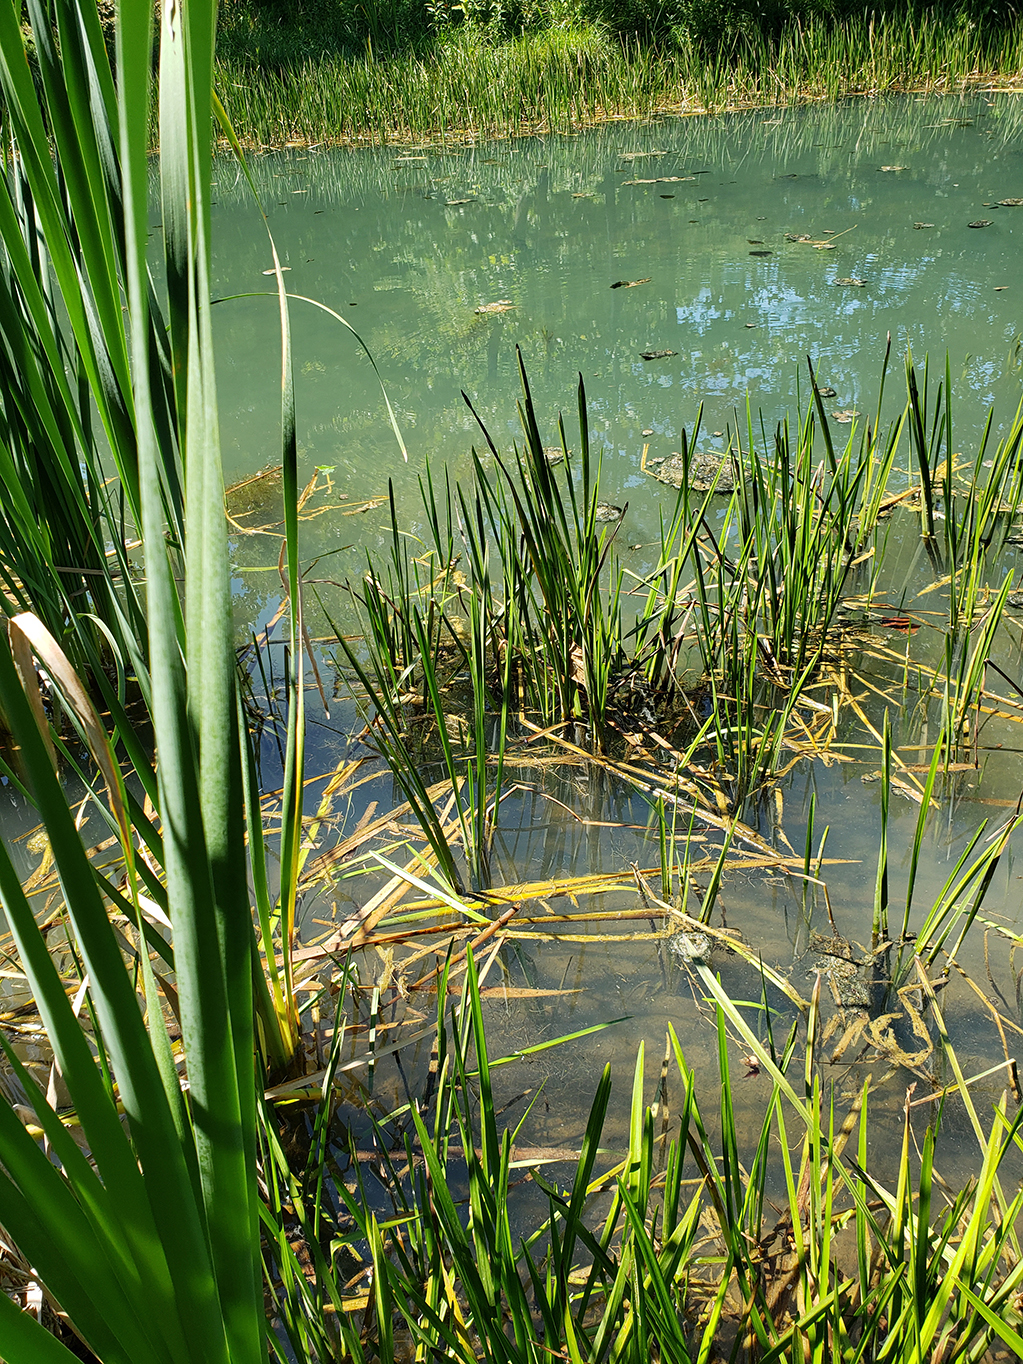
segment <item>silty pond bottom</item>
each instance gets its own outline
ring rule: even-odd
[[[291,291],[302,483],[317,479],[302,522],[310,618],[334,701],[329,717],[313,709],[309,774],[368,754],[346,687],[334,678],[328,617],[355,635],[360,628],[343,585],[389,552],[388,479],[410,556],[422,554],[427,536],[418,482],[426,470],[472,487],[471,447],[486,448],[463,389],[504,456],[521,437],[515,346],[521,347],[545,444],[558,448],[557,413],[565,411],[566,442],[577,466],[574,375],[583,375],[602,498],[627,512],[613,546],[631,584],[650,574],[676,492],[650,476],[676,453],[703,403],[699,450],[748,449],[747,398],[758,457],[772,453],[776,423],[808,411],[810,355],[836,445],[874,419],[886,334],[893,354],[879,425],[896,424],[907,402],[901,358],[932,356],[930,404],[950,353],[956,458],[973,465],[992,404],[996,419],[981,466],[992,461],[1023,393],[1023,147],[1017,98],[994,91],[955,98],[898,98],[632,125],[454,150],[294,150],[251,158]],[[700,967],[710,965],[735,999],[761,1001],[757,954],[807,1000],[819,971],[828,1026],[822,1074],[847,1099],[869,1074],[885,1080],[874,1111],[900,1111],[907,1082],[923,1094],[949,1080],[939,1051],[914,1031],[919,992],[872,1008],[870,952],[881,822],[884,713],[892,726],[893,772],[888,827],[890,917],[899,926],[926,776],[939,726],[941,672],[949,610],[949,576],[921,549],[919,510],[897,507],[847,581],[850,628],[801,712],[804,730],[833,713],[827,745],[788,735],[775,781],[739,812],[752,837],[734,837],[712,916],[713,927],[739,931],[748,955],[735,955],[720,938],[667,940],[655,795],[667,792],[672,760],[650,743],[626,755],[659,775],[645,792],[613,766],[513,732],[493,854],[493,885],[536,884],[503,934],[487,979],[494,1051],[516,1050],[617,1017],[628,1021],[532,1058],[510,1083],[509,1096],[546,1086],[519,1139],[535,1146],[576,1146],[600,1066],[611,1059],[622,1077],[607,1136],[621,1135],[637,1042],[647,1039],[648,1095],[653,1096],[669,1022],[713,1098],[717,1043]],[[254,475],[277,462],[278,358],[270,344],[275,306],[266,236],[233,162],[215,166],[216,327],[224,444],[233,518],[242,637],[273,620],[278,603],[275,479]],[[918,861],[909,931],[916,931],[986,819],[974,858],[1014,812],[1023,783],[1017,691],[991,673],[1003,702],[970,710],[968,741],[936,784]],[[1021,881],[1011,840],[992,876],[979,919],[957,951],[941,1000],[966,1075],[987,1071],[1014,1054],[1021,1021],[1015,948]],[[311,855],[306,937],[325,933],[377,888],[330,856],[332,844],[402,801],[388,776],[336,798]],[[435,995],[411,987],[435,966],[430,939],[383,942],[359,962],[379,1020],[430,1016]],[[696,818],[689,841],[692,912],[721,850],[721,831]],[[377,1065],[373,1101],[385,1112],[426,1065],[425,1041],[404,1054],[404,1072]],[[1021,678],[1019,614],[1010,596],[991,654],[1009,678]],[[756,1133],[764,1096],[735,1036],[736,1106]],[[357,330],[374,359],[410,454],[403,464],[371,364],[336,318],[300,299],[318,300]],[[1020,557],[1011,537],[985,564],[977,620]],[[404,866],[414,826],[407,810],[380,834]],[[917,477],[905,430],[889,483],[897,493]],[[971,1142],[963,1106],[948,1103],[945,1140]],[[976,1084],[976,1102],[985,1106],[1009,1083],[1004,1066]],[[708,706],[697,660],[689,655],[686,687],[701,717]],[[690,835],[689,808],[666,804],[678,854]],[[803,878],[811,801],[815,807],[811,861],[829,831],[815,880]],[[771,986],[776,1031],[784,1035],[795,1006]],[[712,500],[708,529],[725,527],[727,497]],[[567,880],[601,873],[618,883],[573,889]],[[269,787],[278,749],[265,741]],[[608,915],[572,924],[558,915]],[[746,1010],[761,1036],[765,1013]]]

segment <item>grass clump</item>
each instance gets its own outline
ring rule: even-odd
[[[997,565],[1023,492],[1018,466],[1023,416],[1018,415],[991,458],[957,465],[944,395],[907,359],[905,412],[885,430],[879,421],[889,362],[885,354],[875,419],[851,423],[844,445],[838,445],[811,371],[811,401],[794,423],[757,431],[750,412],[723,456],[700,453],[700,414],[673,460],[645,471],[679,488],[673,507],[663,516],[651,568],[636,573],[618,540],[625,510],[601,501],[599,460],[591,455],[585,393],[580,379],[577,434],[570,440],[559,417],[557,446],[545,445],[522,362],[521,443],[502,453],[482,428],[485,447],[474,451],[472,488],[422,483],[426,533],[415,558],[391,502],[391,559],[352,587],[365,627],[362,645],[339,636],[341,667],[364,706],[371,739],[417,816],[449,887],[485,888],[511,746],[550,740],[604,761],[659,800],[685,798],[694,813],[756,820],[799,755],[822,754],[839,742],[839,716],[851,712],[868,742],[884,740],[845,680],[852,652],[868,630],[893,547],[892,518],[918,542],[938,586],[948,583],[946,621],[928,621],[942,641],[931,665],[904,660],[904,690],[914,668],[922,713],[934,702],[944,763],[969,761],[986,695],[986,677],[1014,579]],[[908,485],[895,464],[901,438],[910,430],[917,477]],[[911,632],[920,627],[912,617],[880,616]],[[444,808],[455,810],[458,832],[445,823]],[[460,844],[469,879],[451,850]]]

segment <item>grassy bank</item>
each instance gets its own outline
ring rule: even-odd
[[[319,46],[283,21],[274,29],[241,8],[230,11],[218,66],[218,87],[239,134],[251,145],[279,146],[289,142],[336,143],[452,141],[573,130],[608,119],[690,114],[900,90],[947,91],[978,84],[1014,81],[1023,70],[1023,24],[1014,19],[993,27],[938,13],[789,18],[774,30],[755,27],[723,32],[709,43],[681,25],[652,34],[622,32],[586,19],[510,34],[488,23],[442,24],[403,45],[386,32],[367,32],[359,47],[334,42],[329,28],[321,31]]]

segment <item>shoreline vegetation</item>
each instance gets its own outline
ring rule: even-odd
[[[867,12],[834,18],[820,12],[788,16],[775,26],[722,26],[701,34],[682,24],[632,32],[576,14],[552,25],[514,32],[505,24],[473,17],[468,8],[416,35],[388,28],[379,18],[361,35],[351,26],[336,32],[325,19],[312,34],[302,22],[302,7],[273,23],[265,1],[225,7],[216,73],[216,86],[243,146],[263,150],[306,145],[460,145],[485,139],[574,132],[607,121],[695,115],[894,93],[945,93],[971,89],[1023,92],[1023,20],[1011,13],[1000,24],[934,8],[890,14]]]

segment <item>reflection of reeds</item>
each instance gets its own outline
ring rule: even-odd
[[[734,174],[758,164],[773,165],[801,162],[807,169],[845,187],[856,176],[864,147],[873,149],[879,136],[916,147],[929,157],[940,156],[959,131],[955,125],[963,110],[963,96],[935,94],[929,101],[881,97],[859,104],[845,102],[786,107],[766,127],[763,112],[739,112],[713,119],[665,118],[644,129],[618,121],[597,125],[583,137],[526,138],[503,146],[425,148],[406,159],[400,149],[363,146],[358,156],[326,146],[251,157],[250,172],[261,200],[276,203],[282,172],[295,176],[296,185],[307,185],[317,207],[406,198],[412,194],[439,192],[434,177],[455,173],[455,184],[471,183],[480,201],[496,211],[514,215],[518,205],[544,185],[550,195],[587,191],[600,200],[608,193],[608,170],[629,165],[619,157],[646,145],[667,153],[661,164],[681,168],[675,174],[702,167]],[[1017,98],[991,93],[986,105],[989,139],[998,149],[1014,146],[1023,132],[1023,111]],[[248,189],[237,180],[234,162],[224,155],[214,163],[219,204],[247,207]],[[443,288],[457,288],[456,281],[445,279]],[[1010,353],[1005,368],[1016,365]],[[152,188],[158,191],[154,167]]]

